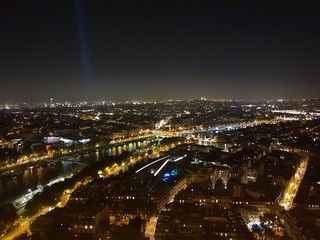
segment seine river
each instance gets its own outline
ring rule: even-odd
[[[35,192],[42,189],[47,186],[63,180],[65,178],[72,177],[72,175],[81,170],[84,166],[93,162],[101,160],[108,156],[113,156],[118,155],[125,151],[141,150],[151,146],[151,144],[157,144],[150,139],[147,139],[116,146],[82,155],[63,157],[58,159],[54,159],[44,163],[35,165],[21,170],[12,175],[0,175],[0,204],[13,201],[26,194]]]

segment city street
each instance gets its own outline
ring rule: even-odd
[[[285,211],[286,210],[292,209],[294,200],[299,188],[301,181],[302,181],[307,168],[308,162],[308,157],[304,156],[299,165],[295,173],[291,178],[284,192],[281,200],[279,204],[280,206],[284,207]]]

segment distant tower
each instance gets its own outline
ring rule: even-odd
[[[54,98],[51,97],[50,100],[50,106],[49,104],[50,108],[52,108],[54,107]]]

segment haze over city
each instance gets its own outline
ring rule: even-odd
[[[247,1],[243,3],[235,1],[204,1],[200,3],[195,1],[144,1],[137,3],[122,1],[18,1],[2,1],[0,7],[0,44],[1,48],[0,69],[0,101],[46,101],[51,97],[61,100],[157,100],[198,98],[203,95],[210,99],[225,98],[317,98],[320,86],[319,75],[320,53],[319,2],[303,1]]]

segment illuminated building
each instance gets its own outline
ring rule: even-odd
[[[220,167],[215,167],[215,168],[213,172],[210,177],[211,182],[212,184],[212,188],[215,189],[216,183],[218,179],[222,180],[225,189],[226,187],[227,189],[227,185],[230,178],[230,168],[222,166]]]

